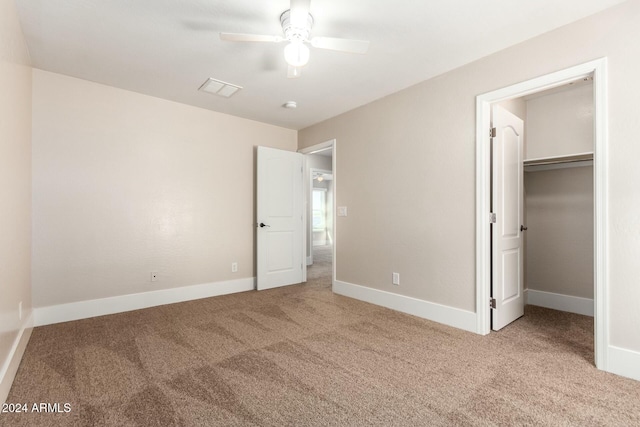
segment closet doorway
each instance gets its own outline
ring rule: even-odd
[[[593,229],[593,97],[592,76],[587,76],[558,87],[492,105],[492,122],[495,135],[492,139],[492,211],[495,215],[495,221],[492,225],[492,307],[492,330],[499,330],[524,314],[524,306],[528,304],[593,317]]]
[[[522,221],[520,231],[525,235],[531,227],[531,220],[539,229],[545,222],[553,228],[555,219],[567,214],[562,206],[556,214],[548,215],[548,200],[559,199],[559,190],[569,191],[579,175],[587,176],[580,189],[572,189],[581,195],[569,199],[577,199],[589,193],[593,199],[586,198],[579,203],[583,213],[585,203],[593,206],[590,223],[588,218],[581,224],[591,224],[590,230],[584,230],[594,244],[589,260],[589,248],[581,254],[581,260],[576,262],[576,267],[583,267],[580,273],[572,276],[590,279],[594,302],[590,302],[590,291],[583,288],[577,291],[573,283],[555,291],[534,288],[547,285],[533,284],[527,295],[531,304],[546,305],[544,298],[571,293],[569,300],[584,302],[593,309],[595,332],[595,359],[597,368],[606,369],[606,351],[608,347],[606,289],[606,241],[604,234],[607,222],[605,205],[606,197],[606,144],[605,121],[606,115],[605,60],[601,59],[482,95],[477,97],[477,225],[476,287],[477,291],[477,332],[485,335],[491,331],[492,279],[491,237],[492,207],[491,120],[491,105],[500,104],[509,108],[509,103],[542,103],[543,97],[567,98],[559,93],[571,91],[566,86],[574,86],[572,94],[591,92],[593,121],[589,131],[593,137],[578,148],[566,144],[550,143],[549,138],[534,146],[533,141],[522,150],[520,168],[524,167],[521,161],[527,159],[527,169],[519,183],[524,188],[527,180],[525,204],[529,207],[526,218],[524,207],[521,213]],[[527,257],[526,274],[528,281],[535,282],[539,279],[531,269],[540,259]],[[544,258],[547,254],[536,249],[534,244],[532,250]],[[536,240],[527,236],[528,241],[522,246],[530,246]],[[548,127],[540,130],[548,136],[552,130]],[[521,286],[518,290],[519,296],[524,296],[524,290]],[[543,215],[539,213],[541,204],[545,205]],[[543,195],[542,189],[551,190],[550,194]],[[525,264],[520,272],[525,278]],[[563,243],[575,244],[569,239]],[[553,271],[543,271],[542,276]],[[585,88],[579,89],[581,83]]]
[[[526,108],[524,174],[524,205],[525,223],[528,229],[524,234],[525,245],[525,303],[590,316],[594,316],[594,258],[593,115],[593,81],[590,75],[560,87],[527,96],[518,100]]]

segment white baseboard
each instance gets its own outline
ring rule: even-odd
[[[578,297],[529,289],[524,291],[525,299],[525,304],[527,304],[569,312],[594,317],[594,300],[592,299]]]
[[[477,328],[476,321],[476,313],[439,304],[397,294],[340,281],[333,280],[333,292],[342,295],[381,306],[416,316],[475,333]]]
[[[34,314],[35,326],[39,326],[100,316],[186,301],[247,291],[255,289],[255,278],[248,278],[229,281],[209,283],[126,295],[68,303],[51,306],[34,308]]]
[[[621,348],[609,345],[608,350],[606,371],[622,376],[640,381],[640,352]]]
[[[30,314],[19,330],[15,338],[12,346],[6,360],[4,361],[0,370],[0,404],[4,404],[7,398],[17,371],[33,329],[33,314]]]

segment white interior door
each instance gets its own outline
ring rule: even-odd
[[[497,130],[493,142],[493,191],[492,195],[493,205],[492,210],[496,215],[496,221],[492,226],[492,297],[495,301],[495,307],[492,311],[492,330],[499,330],[524,314],[523,278],[523,243],[521,226],[523,222],[523,121],[508,111],[498,106],[492,106],[493,127]]]
[[[263,290],[302,282],[303,238],[303,155],[299,153],[258,146],[257,153],[257,290]]]

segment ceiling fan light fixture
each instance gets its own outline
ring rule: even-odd
[[[293,40],[285,47],[284,51],[284,55],[286,62],[290,65],[294,67],[301,67],[307,64],[309,60],[310,56],[310,51],[308,47],[301,41]]]
[[[287,42],[284,51],[284,58],[288,65],[287,78],[300,78],[302,68],[308,63],[310,56],[309,45],[315,48],[331,50],[342,52],[363,54],[367,52],[369,45],[369,41],[347,39],[331,37],[311,37],[311,33],[314,23],[314,18],[309,12],[310,0],[290,0],[290,9],[284,11],[280,16],[280,20],[283,36],[233,33],[220,33],[220,39],[235,42]]]

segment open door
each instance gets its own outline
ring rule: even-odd
[[[524,314],[523,276],[523,241],[522,237],[523,225],[523,121],[500,106],[494,105],[492,109],[493,125],[495,132],[493,139],[493,182],[492,211],[495,215],[495,222],[492,227],[492,330],[499,330]]]
[[[257,153],[257,288],[259,290],[294,284],[302,282],[303,268],[303,155],[299,153],[258,146]]]

